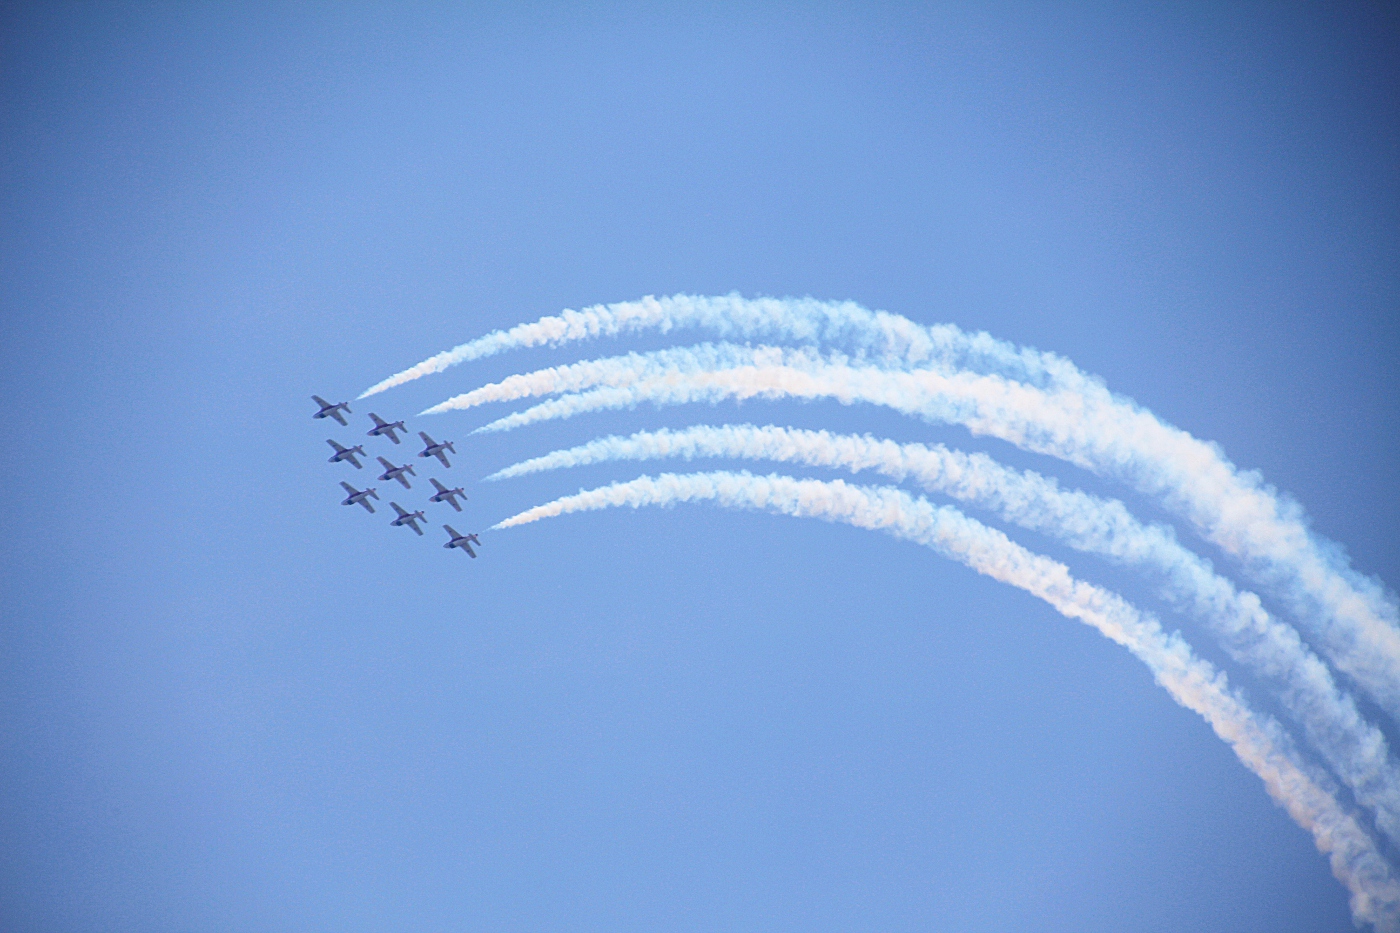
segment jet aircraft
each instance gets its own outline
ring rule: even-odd
[[[371,412],[369,416],[376,426],[366,433],[370,436],[387,436],[395,445],[399,444],[400,440],[394,432],[400,430],[406,431],[403,420],[387,424],[376,414]]]
[[[468,499],[462,487],[451,489],[444,486],[435,478],[430,478],[430,481],[437,491],[429,500],[433,502],[439,502],[446,501],[458,512],[462,511],[461,507],[457,502],[455,497],[460,495],[463,500]]]
[[[343,426],[347,426],[347,422],[342,413],[351,413],[347,402],[333,404],[329,403],[317,395],[312,395],[313,400],[321,406],[320,410],[313,415],[313,419],[322,419],[330,416]]]
[[[444,451],[456,452],[452,442],[435,443],[424,431],[418,433],[426,446],[424,450],[417,455],[421,457],[436,456],[445,466],[451,468]]]
[[[340,484],[348,494],[347,498],[342,501],[341,505],[361,504],[371,513],[375,512],[373,505],[367,500],[371,497],[375,499],[379,499],[375,488],[368,488],[362,491],[356,489],[342,480]]]
[[[448,548],[458,548],[464,550],[472,559],[477,556],[468,542],[473,542],[478,546],[482,545],[474,533],[460,535],[448,525],[443,525],[444,529],[449,533],[450,539],[443,547]]]
[[[391,481],[396,479],[406,488],[411,488],[410,484],[404,474],[416,475],[412,466],[408,464],[401,466],[396,466],[382,456],[377,458],[381,465],[385,468],[385,472],[377,478],[382,481]]]
[[[343,461],[348,461],[358,469],[363,467],[356,458],[356,452],[361,456],[365,456],[363,446],[357,446],[350,448],[343,447],[333,440],[327,438],[327,442],[335,451],[334,455],[327,461],[333,463]]]
[[[392,526],[402,526],[406,525],[412,528],[417,535],[421,536],[425,533],[418,526],[417,522],[426,520],[423,512],[419,511],[410,513],[406,511],[396,502],[390,502],[398,517],[391,521]]]

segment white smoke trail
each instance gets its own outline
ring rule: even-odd
[[[892,487],[865,487],[780,476],[757,477],[746,473],[718,472],[641,478],[567,496],[499,522],[494,528],[511,527],[570,512],[628,505],[634,507],[709,500],[726,507],[758,509],[799,517],[811,517],[878,530],[925,545],[985,575],[1032,593],[1067,617],[1083,621],[1131,651],[1151,669],[1157,682],[1181,705],[1201,715],[1247,767],[1262,779],[1270,795],[1298,824],[1311,833],[1319,850],[1328,855],[1333,873],[1349,890],[1353,916],[1383,931],[1400,931],[1400,887],[1369,836],[1297,759],[1284,732],[1270,718],[1254,713],[1207,661],[1196,657],[1179,635],[1164,633],[1155,619],[1102,588],[1074,579],[1064,565],[1032,552],[949,506],[937,507]]]
[[[582,388],[631,383],[641,380],[745,366],[810,366],[823,361],[813,350],[762,346],[754,348],[721,343],[670,349],[565,365],[513,376],[448,399],[419,413],[425,415],[468,409],[482,404],[575,391]]]
[[[982,371],[998,371],[1038,384],[1046,380],[1096,383],[1060,356],[1004,343],[983,332],[969,334],[953,325],[922,326],[900,315],[866,309],[853,302],[825,302],[809,298],[747,299],[735,294],[713,297],[680,295],[588,307],[578,312],[572,309],[503,331],[497,331],[429,358],[372,386],[358,397],[363,398],[465,362],[513,350],[653,330],[663,333],[682,328],[708,329],[724,339],[768,339],[842,346],[862,359],[887,365],[967,367]]]
[[[1363,719],[1352,698],[1337,687],[1326,665],[1303,644],[1294,629],[1270,616],[1254,593],[1241,592],[1200,557],[1178,543],[1170,527],[1140,524],[1121,502],[1061,489],[1055,481],[1034,472],[1013,470],[984,454],[952,451],[941,445],[900,444],[887,440],[771,426],[724,425],[611,436],[507,467],[486,479],[503,479],[547,470],[610,461],[710,457],[758,459],[856,471],[871,470],[899,482],[909,478],[928,489],[993,512],[1008,522],[1061,539],[1076,549],[1156,572],[1162,579],[1165,596],[1205,621],[1233,658],[1278,685],[1281,701],[1302,726],[1306,737],[1364,805],[1375,811],[1378,825],[1392,840],[1400,841],[1400,778],[1382,732]]]
[[[1205,538],[1241,560],[1247,572],[1275,591],[1314,635],[1322,651],[1395,717],[1400,718],[1400,631],[1382,611],[1391,607],[1379,583],[1333,567],[1335,554],[1308,535],[1300,510],[1261,485],[1257,475],[1239,473],[1214,447],[1160,421],[1143,409],[1066,390],[1048,391],[993,375],[925,370],[893,371],[804,356],[791,365],[734,367],[710,372],[677,372],[639,377],[631,383],[621,370],[608,387],[565,396],[487,424],[477,431],[498,431],[590,411],[631,407],[645,400],[658,405],[754,398],[833,398],[844,403],[873,403],[932,421],[963,424],[975,434],[996,437],[1035,452],[1054,456],[1101,474],[1125,481],[1186,517]],[[593,364],[607,372],[607,360]]]
[[[845,345],[861,359],[888,366],[965,367],[981,373],[996,373],[1059,392],[1077,394],[1083,407],[1110,410],[1130,435],[1114,439],[1122,449],[1110,457],[1111,474],[1137,483],[1141,490],[1163,496],[1209,540],[1243,561],[1247,572],[1276,590],[1333,651],[1359,636],[1367,653],[1386,658],[1371,669],[1358,657],[1350,671],[1396,716],[1400,711],[1400,613],[1394,596],[1379,581],[1353,571],[1340,547],[1310,534],[1302,508],[1264,484],[1256,473],[1239,471],[1218,449],[1160,421],[1127,399],[1112,395],[1098,378],[1086,374],[1060,356],[1002,342],[983,332],[968,334],[951,325],[923,326],[898,315],[865,309],[851,302],[823,302],[812,299],[748,299],[732,294],[720,297],[678,296],[593,306],[500,331],[439,354],[372,387],[361,398],[456,364],[509,350],[654,329],[663,333],[682,327],[707,328],[726,338],[765,338]]]
[[[946,373],[923,370],[900,374],[877,368],[850,366],[847,358],[837,353],[824,358],[810,350],[787,350],[780,361],[769,355],[785,352],[780,348],[759,347],[754,360],[742,359],[739,348],[725,344],[728,365],[708,370],[691,365],[667,365],[672,354],[687,351],[659,351],[598,360],[524,374],[459,395],[427,410],[424,414],[466,409],[493,401],[562,393],[572,393],[481,426],[472,433],[501,431],[589,412],[632,407],[644,400],[661,405],[733,399],[798,397],[808,400],[833,396],[844,404],[874,401],[908,414],[936,417],[923,411],[935,400],[941,404],[935,420],[966,423],[978,417],[977,380],[989,378],[1005,384],[999,377],[981,377],[969,372]],[[900,375],[933,377],[949,385],[962,387],[960,391],[924,392],[923,408],[909,402],[907,391],[887,378]],[[851,387],[843,391],[830,377],[837,372],[850,378]],[[984,426],[982,433],[992,433],[993,421]]]

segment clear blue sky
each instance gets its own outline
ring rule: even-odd
[[[341,508],[338,482],[372,475],[325,462],[328,436],[395,457],[409,448],[362,436],[370,409],[458,442],[450,479],[472,496],[461,519],[438,504],[428,516],[477,532],[521,508],[646,469],[623,464],[484,485],[479,478],[509,463],[613,431],[704,422],[769,421],[943,442],[1056,473],[1066,485],[1123,493],[1069,467],[870,409],[770,404],[616,413],[477,439],[468,432],[505,409],[413,419],[428,404],[510,372],[665,342],[615,341],[496,357],[354,404],[353,430],[310,420],[312,391],[338,401],[442,348],[561,308],[680,292],[841,298],[1058,352],[1295,496],[1360,570],[1400,583],[1400,18],[1384,5],[972,5],[443,5],[5,5],[0,17],[0,352],[9,488],[0,566],[0,926],[12,931],[759,930],[1319,931],[1351,928],[1344,892],[1317,851],[1200,719],[1174,705],[1128,653],[1032,599],[905,543],[850,528],[700,507],[584,514],[487,535],[476,562],[358,509]],[[1152,605],[1149,593],[1081,558],[1084,573]],[[1164,617],[1214,659],[1208,640],[1183,619]]]

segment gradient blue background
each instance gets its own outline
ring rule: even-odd
[[[655,338],[501,356],[356,404],[352,430],[310,420],[312,391],[337,401],[444,347],[563,308],[679,291],[838,297],[1059,352],[1296,496],[1363,571],[1400,582],[1400,312],[1400,21],[1390,4],[1199,6],[976,5],[455,6],[410,10],[378,6],[6,5],[0,18],[0,345],[8,496],[0,549],[0,927],[13,931],[741,930],[1321,931],[1351,928],[1344,893],[1313,846],[1199,718],[1177,707],[1126,652],[1032,599],[909,545],[849,528],[699,507],[586,514],[487,536],[475,562],[357,509],[340,508],[337,482],[373,476],[326,462],[328,435],[395,457],[413,448],[362,437],[369,409],[396,419],[508,372],[671,342]],[[409,421],[458,442],[453,470],[426,471],[469,486],[465,516],[430,505],[430,517],[477,531],[523,507],[647,468],[624,464],[489,485],[475,480],[511,462],[614,430],[748,419],[943,441],[1056,473],[1068,484],[1122,493],[1062,465],[869,409],[751,404],[611,414],[473,440],[468,431],[504,410]],[[1075,570],[1157,608],[1135,581],[1076,557]],[[1199,630],[1171,616],[1206,657],[1218,657]]]

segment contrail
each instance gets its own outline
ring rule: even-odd
[[[734,294],[717,297],[679,295],[572,310],[492,334],[439,354],[372,387],[361,398],[461,362],[513,349],[652,330],[707,328],[726,338],[765,338],[847,346],[859,360],[887,366],[964,368],[985,374],[999,374],[1033,386],[1077,396],[1071,406],[1108,414],[1124,433],[1112,436],[1096,467],[1070,456],[1070,461],[1133,483],[1140,491],[1157,495],[1189,519],[1203,536],[1239,560],[1253,578],[1271,587],[1310,628],[1343,668],[1357,678],[1394,718],[1400,716],[1400,608],[1383,584],[1352,569],[1340,547],[1309,532],[1302,508],[1263,483],[1257,473],[1240,471],[1215,447],[1163,422],[1128,399],[1111,394],[1099,378],[1084,373],[1063,357],[1002,342],[983,332],[969,334],[952,325],[925,326],[888,312],[870,311],[852,302],[824,302],[811,299],[748,299]],[[1353,641],[1360,647],[1343,663]]]
[[[607,387],[565,396],[487,424],[477,431],[497,431],[595,410],[626,408],[647,400],[658,405],[754,398],[835,399],[845,404],[860,402],[880,405],[931,421],[962,424],[975,434],[1000,438],[1024,449],[1057,457],[1102,475],[1122,480],[1184,516],[1205,538],[1241,560],[1246,572],[1273,590],[1308,627],[1329,659],[1351,676],[1394,717],[1400,718],[1400,632],[1383,612],[1394,613],[1380,584],[1339,565],[1326,545],[1309,537],[1299,507],[1279,497],[1254,474],[1238,472],[1214,447],[1156,419],[1149,411],[1109,398],[1096,400],[1070,390],[1049,391],[994,375],[926,370],[898,371],[827,361],[808,355],[789,365],[741,365],[710,372],[679,372],[642,376],[631,382],[621,365]],[[608,360],[592,364],[608,372]]]
[[[942,404],[936,420],[959,423],[978,418],[977,379],[992,378],[1005,384],[999,377],[980,377],[970,372],[941,373],[927,370],[899,373],[878,368],[850,366],[847,357],[836,353],[823,357],[809,349],[784,351],[774,347],[756,347],[754,360],[743,359],[740,348],[724,343],[727,365],[705,370],[692,365],[669,365],[672,355],[689,351],[662,351],[596,360],[515,376],[450,399],[427,410],[424,414],[466,409],[494,401],[564,393],[563,397],[496,420],[476,429],[473,433],[501,431],[600,410],[632,407],[645,400],[658,405],[759,397],[771,399],[833,397],[845,404],[874,400],[907,414],[931,416],[909,400],[910,392],[889,378],[903,375],[915,380],[907,385],[918,386],[917,376],[929,376],[963,389],[957,392],[924,392],[925,409],[935,400]],[[843,388],[832,379],[833,373],[846,376],[851,385]],[[981,433],[992,433],[993,421]],[[769,355],[785,353],[781,361]]]
[[[993,512],[1010,523],[1061,539],[1072,547],[1124,564],[1151,569],[1162,579],[1165,596],[1204,620],[1234,658],[1277,685],[1282,703],[1303,727],[1306,737],[1364,805],[1376,812],[1378,825],[1392,840],[1400,841],[1400,778],[1383,734],[1361,716],[1352,698],[1337,687],[1326,665],[1304,645],[1293,628],[1270,616],[1254,593],[1242,593],[1199,556],[1178,543],[1170,527],[1141,524],[1121,502],[1061,489],[1055,481],[1035,472],[1010,469],[986,454],[952,451],[941,445],[900,444],[887,440],[771,426],[725,425],[610,436],[510,466],[486,478],[493,481],[548,470],[610,461],[710,457],[758,459],[856,471],[871,470],[896,481],[913,480],[925,488]]]
[[[572,309],[503,331],[497,331],[437,354],[372,386],[358,397],[363,398],[465,362],[508,351],[653,330],[668,334],[672,329],[706,328],[724,339],[765,339],[842,346],[859,357],[887,365],[961,367],[1000,372],[1040,385],[1046,380],[1097,383],[1060,356],[1002,342],[983,332],[967,333],[953,325],[920,325],[900,315],[869,310],[851,301],[831,302],[809,298],[747,299],[733,293],[715,297],[680,295]]]
[[[1089,624],[1142,660],[1177,703],[1201,715],[1246,766],[1263,780],[1270,795],[1297,823],[1312,834],[1319,850],[1328,855],[1333,873],[1349,891],[1353,916],[1381,931],[1400,931],[1400,887],[1370,837],[1298,760],[1284,731],[1271,719],[1252,711],[1208,661],[1196,657],[1179,635],[1164,633],[1154,617],[1138,611],[1116,594],[1074,578],[1063,564],[1032,552],[949,506],[936,507],[893,487],[866,487],[773,475],[759,477],[746,473],[718,472],[641,478],[564,497],[510,517],[493,527],[507,528],[566,513],[619,506],[668,505],[679,502],[712,501],[724,507],[758,509],[798,517],[811,517],[885,532],[926,546],[985,575],[1027,591],[1066,616]]]
[[[720,343],[676,348],[558,366],[508,378],[453,397],[419,413],[426,415],[466,409],[489,403],[568,392],[601,385],[628,384],[641,379],[663,377],[678,373],[694,373],[745,366],[802,366],[823,362],[813,350],[765,346],[749,347]]]

